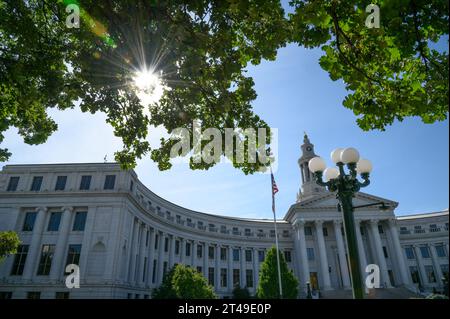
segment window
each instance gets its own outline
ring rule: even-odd
[[[132,181],[130,181],[130,189],[129,189],[132,193],[134,186],[134,182]]]
[[[37,212],[27,212],[25,216],[24,222],[22,230],[25,231],[33,231],[34,226],[37,215]]]
[[[153,261],[152,279],[152,283],[155,283],[156,279],[156,273],[157,261],[155,258]]]
[[[187,257],[191,256],[191,243],[186,243],[185,250],[185,254]]]
[[[265,251],[261,250],[259,251],[258,252],[258,256],[259,262],[263,262],[265,258]]]
[[[66,184],[67,180],[67,176],[57,176],[56,184],[55,187],[55,191],[61,191],[65,189]]]
[[[16,191],[18,186],[19,178],[20,177],[10,177],[9,182],[7,187],[7,191]]]
[[[55,299],[69,299],[70,293],[68,292],[56,292],[55,295]]]
[[[81,177],[80,188],[80,190],[89,190],[92,176],[88,175],[85,175]]]
[[[34,292],[27,292],[27,299],[40,299],[40,292],[32,291]]]
[[[227,287],[227,269],[225,268],[221,268],[220,279],[221,283],[221,287]]]
[[[388,258],[388,253],[387,248],[388,247],[384,246],[381,248],[383,249],[383,253],[385,258]]]
[[[116,175],[107,175],[105,176],[104,189],[106,190],[110,190],[114,189],[115,183]]]
[[[23,273],[24,267],[28,253],[29,245],[19,245],[16,253],[14,259],[11,275],[22,275]]]
[[[201,245],[197,245],[197,256],[198,258],[202,258],[203,254],[203,247]]]
[[[202,267],[201,266],[197,266],[197,268],[196,266],[197,272],[202,273]]]
[[[181,241],[177,240],[175,242],[175,254],[178,255],[179,255],[180,249],[180,242]]]
[[[410,271],[411,277],[413,283],[416,284],[420,283],[420,279],[418,269],[416,266],[411,266],[409,267]]]
[[[431,265],[426,265],[425,267],[425,271],[427,275],[428,280],[430,283],[434,283],[436,282],[436,278],[433,266]]]
[[[430,254],[429,250],[427,246],[421,246],[420,248],[421,254],[423,258],[430,258]]]
[[[0,300],[12,299],[12,292],[10,292],[0,291]]]
[[[383,226],[379,224],[378,226],[378,230],[379,234],[383,234],[384,232]]]
[[[251,236],[251,229],[246,228],[244,231],[245,236]]]
[[[158,249],[159,235],[157,234],[155,234],[154,249],[156,250]]]
[[[246,272],[246,281],[247,285],[246,286],[250,288],[254,287],[253,286],[253,270],[251,269],[247,269]]]
[[[239,259],[240,255],[239,257],[240,254],[239,249],[233,249],[233,261],[239,261],[240,257]]]
[[[87,212],[76,212],[73,226],[72,230],[75,231],[84,231],[86,222]]]
[[[144,257],[143,271],[142,282],[146,282],[147,271],[147,267],[148,261],[147,263],[148,258],[146,257]]]
[[[66,268],[67,266],[67,265],[72,264],[79,265],[81,250],[82,245],[78,244],[70,244],[68,248],[68,253],[66,261]],[[66,273],[64,268],[64,270],[65,274],[69,274],[67,272]]]
[[[309,261],[313,261],[315,258],[314,252],[314,248],[307,248],[307,256]]]
[[[445,257],[447,256],[446,251],[446,250],[443,244],[438,244],[440,245],[436,245],[435,248],[436,252],[438,257]]]
[[[246,262],[251,262],[252,260],[252,250],[245,250],[245,258]]]
[[[211,246],[208,248],[208,253],[209,259],[214,259],[214,258],[215,252],[214,254],[215,247]]]
[[[323,227],[323,234],[324,236],[328,236],[328,231],[327,227]]]
[[[239,235],[239,231],[238,227],[233,227],[232,229],[232,233],[235,235]]]
[[[233,269],[233,286],[239,286],[240,284],[240,270],[238,269]]]
[[[442,273],[445,278],[448,278],[449,272],[449,265],[447,264],[443,264],[442,266],[441,264],[441,269]]]
[[[305,226],[304,228],[305,236],[312,236],[312,228],[309,226]]]
[[[39,191],[41,187],[43,178],[42,176],[35,176],[34,178],[33,176],[32,184],[30,190],[31,191]]]
[[[147,230],[146,233],[145,246],[148,247],[149,243],[149,230]]]
[[[166,261],[164,261],[163,264],[163,276],[165,276],[167,271],[168,266],[168,262]]]
[[[164,239],[164,252],[168,252],[169,248],[169,239],[170,238],[166,237]]]
[[[270,230],[269,236],[272,238],[276,237],[275,236],[275,230],[271,229],[273,230]]]
[[[51,266],[54,253],[55,245],[43,245],[42,248],[41,254],[37,275],[49,275],[50,273]]]
[[[208,272],[208,281],[210,285],[214,286],[214,269],[213,267],[209,267]]]
[[[410,259],[411,260],[415,258],[414,249],[411,247],[405,247],[405,252],[407,259]]]
[[[290,262],[292,261],[291,256],[291,251],[287,250],[285,252],[284,250],[284,255],[286,262]]]
[[[52,212],[50,215],[47,231],[58,231],[61,219],[62,213],[60,212]]]
[[[220,251],[220,259],[224,261],[225,260],[227,260],[227,249],[223,247],[222,247]]]

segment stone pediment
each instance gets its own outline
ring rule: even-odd
[[[327,193],[313,196],[308,198],[304,198],[300,201],[292,205],[289,209],[287,213],[284,218],[286,220],[290,220],[295,213],[295,212],[308,211],[336,211],[337,209],[338,200],[336,198],[336,193]],[[382,202],[389,206],[391,211],[398,206],[397,202],[362,192],[358,192],[353,199],[354,206],[358,206],[362,205],[373,204]],[[372,209],[376,209],[377,209],[375,205]],[[371,209],[369,206],[368,209]]]

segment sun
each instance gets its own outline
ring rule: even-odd
[[[136,71],[133,78],[133,82],[136,90],[137,95],[144,106],[148,106],[149,104],[158,103],[162,96],[164,92],[165,87],[162,81],[161,76],[157,74],[154,70],[148,69]]]

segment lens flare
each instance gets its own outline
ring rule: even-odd
[[[152,70],[148,69],[144,69],[136,72],[133,78],[133,82],[136,89],[136,93],[144,107],[154,103],[158,103],[164,92],[165,87],[162,81],[160,76]]]

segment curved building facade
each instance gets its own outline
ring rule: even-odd
[[[272,221],[219,216],[190,210],[165,200],[152,192],[140,182],[135,172],[121,170],[118,164],[111,163],[6,165],[0,175],[0,230],[16,230],[22,242],[17,253],[5,259],[0,265],[0,298],[150,298],[152,289],[161,284],[164,275],[174,264],[185,264],[195,268],[205,276],[221,298],[231,297],[234,285],[246,287],[254,294],[258,283],[259,268],[267,250],[274,245],[275,233]],[[358,246],[363,272],[367,264],[379,265],[382,286],[388,288],[401,286],[410,289],[442,289],[441,277],[448,272],[448,211],[428,214],[395,217],[396,202],[359,192],[354,199],[354,206],[360,206],[383,202],[389,208],[381,212],[377,206],[367,206],[355,211],[358,227]],[[350,283],[341,213],[337,208],[336,196],[315,185],[306,164],[314,155],[314,147],[305,135],[299,165],[302,178],[302,185],[296,201],[278,223],[279,244],[287,262],[300,282],[300,297],[304,297],[306,283],[323,292],[349,291]],[[65,268],[67,264],[78,264],[80,271],[80,288],[67,289]]]

